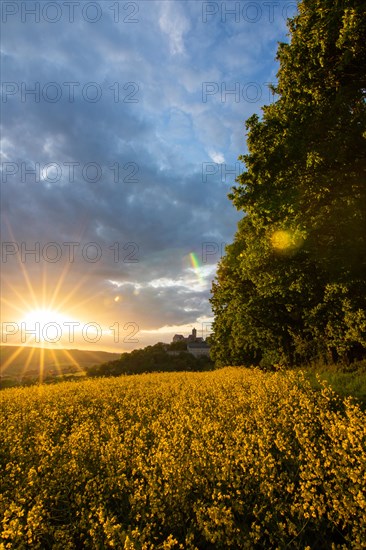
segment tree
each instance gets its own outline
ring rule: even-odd
[[[183,351],[187,350],[187,342],[183,340],[184,341],[179,341],[173,342],[169,344],[169,349],[172,351]]]
[[[212,341],[212,353],[217,363],[260,363],[265,366],[276,362],[292,364],[318,358],[352,360],[366,353],[366,107],[365,99],[366,83],[366,20],[364,6],[355,0],[304,0],[298,4],[298,14],[288,22],[291,42],[279,44],[277,58],[279,62],[278,83],[272,90],[280,97],[275,103],[264,107],[262,119],[254,115],[246,121],[248,153],[238,158],[246,164],[246,170],[239,178],[229,197],[237,208],[245,213],[241,221],[233,244],[227,247],[226,254],[219,266],[216,280],[213,284],[211,301],[215,317]]]

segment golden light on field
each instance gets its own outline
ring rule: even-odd
[[[342,548],[363,550],[366,530],[364,478],[366,460],[365,435],[365,415],[355,400],[341,399],[325,382],[315,391],[306,372],[292,371],[265,372],[257,369],[228,367],[208,372],[166,372],[85,380],[77,383],[28,388],[4,392],[0,420],[1,456],[4,463],[1,506],[3,511],[2,534],[8,548],[45,548],[45,539],[49,548],[152,548],[179,549],[208,548],[244,550],[250,548]],[[327,546],[311,546],[315,534],[327,533]],[[62,525],[50,521],[49,517],[62,518]],[[298,534],[301,538],[299,544],[293,544]],[[89,543],[75,546],[75,540]],[[253,503],[258,513],[252,515]]]

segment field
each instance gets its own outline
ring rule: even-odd
[[[81,548],[160,549],[260,549],[264,548],[295,549],[366,548],[366,485],[365,414],[351,398],[339,398],[325,384],[315,391],[302,373],[267,373],[241,368],[226,368],[214,372],[198,373],[162,373],[89,380],[0,391],[0,488],[0,549],[77,549]]]
[[[72,349],[64,349],[40,348],[24,346],[16,346],[0,345],[0,389],[22,385],[28,385],[33,384],[40,380],[48,382],[56,381],[63,377],[81,376],[85,374],[85,369],[94,365],[119,358],[120,354],[101,351],[96,351]]]

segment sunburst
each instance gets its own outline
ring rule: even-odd
[[[71,334],[66,331],[68,323],[78,322],[78,317],[88,303],[96,300],[97,296],[93,295],[83,299],[78,298],[78,291],[88,283],[89,274],[80,277],[77,284],[72,285],[71,290],[66,290],[68,276],[73,263],[67,262],[60,268],[60,272],[55,280],[54,266],[47,263],[39,264],[39,270],[37,286],[33,284],[30,271],[18,255],[18,271],[21,275],[26,292],[22,293],[18,290],[19,287],[2,274],[2,285],[1,302],[12,312],[14,323],[2,323],[2,344],[14,345],[14,351],[4,362],[1,367],[1,374],[5,373],[11,366],[19,355],[27,349],[28,355],[25,361],[22,375],[27,371],[34,355],[34,346],[41,348],[39,369],[41,382],[44,378],[45,365],[44,360],[45,350],[52,355],[56,369],[61,374],[61,363],[52,348],[57,348],[62,351],[65,361],[82,370],[69,351],[65,347],[65,338],[57,338],[58,330],[62,330],[63,334]],[[21,339],[15,344],[4,337],[4,326],[15,326]],[[9,233],[14,242],[17,242],[8,224]],[[15,300],[10,300],[6,297],[8,292],[14,296]],[[39,335],[38,342],[34,339],[35,334]]]

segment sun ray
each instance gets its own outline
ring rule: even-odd
[[[3,297],[1,297],[1,302],[9,306],[16,311],[21,314],[24,312],[24,309],[16,305],[12,302]],[[17,297],[18,298],[22,301],[22,299],[25,307],[26,305],[27,307],[27,302],[24,300],[22,298],[20,294],[14,289],[12,288],[10,284],[5,281],[10,287],[11,289]]]
[[[89,296],[84,299],[80,301],[74,306],[73,305],[70,309],[70,311],[76,310],[74,309],[79,308],[84,305],[92,301],[96,302],[95,301],[95,299],[103,294],[103,291],[99,291],[101,292],[95,293],[91,296]],[[63,303],[64,302],[61,302],[61,306]]]
[[[80,372],[85,372],[74,356],[71,350],[67,350],[63,346],[70,331],[63,332],[63,321],[77,321],[80,316],[80,312],[89,310],[88,305],[100,295],[103,295],[103,290],[92,294],[80,291],[86,289],[91,275],[89,269],[87,274],[83,274],[72,286],[68,284],[72,262],[66,262],[56,274],[53,265],[46,264],[35,266],[36,270],[30,269],[18,251],[14,260],[19,267],[18,272],[20,281],[23,281],[23,290],[19,292],[18,281],[5,280],[7,297],[1,296],[1,302],[10,312],[10,307],[20,328],[19,344],[2,365],[1,371],[9,370],[11,364],[17,363],[19,371],[24,376],[33,364],[37,364],[38,378],[40,382],[44,381],[48,364],[55,364],[55,372],[62,373],[62,365],[68,363]],[[81,331],[76,324],[75,341],[79,342]],[[17,243],[10,225],[7,222],[10,238]],[[52,327],[53,322],[61,327],[61,338],[57,339],[58,327]],[[41,328],[47,326],[45,335]],[[99,357],[95,354],[95,360],[99,361]],[[28,353],[24,350],[29,346]],[[8,296],[13,296],[11,301]],[[24,351],[24,356],[20,355]]]
[[[58,296],[66,277],[71,269],[72,263],[70,260],[69,262],[65,264],[58,279],[51,297],[49,304],[50,308],[53,308],[55,303],[58,298]],[[87,279],[88,279],[89,275],[84,275],[79,281],[77,285],[75,285],[73,289],[63,300],[58,302],[59,307],[63,307],[73,295]],[[82,237],[86,229],[86,225],[83,230],[80,231],[79,238],[79,242],[81,241]],[[45,290],[43,286],[43,294],[45,294]]]
[[[1,367],[1,371],[4,372],[12,363],[16,358],[24,349],[30,342],[30,337],[28,341],[24,343],[24,345],[17,347],[16,348],[12,355],[7,359]]]
[[[45,307],[47,301],[46,299],[47,281],[47,271],[48,270],[44,269],[42,271],[42,307]]]
[[[68,303],[75,294],[80,288],[88,280],[88,276],[84,276],[79,280],[78,284],[73,287],[65,296],[63,299],[58,302],[59,307],[62,308],[68,305]],[[92,301],[95,301],[95,299],[103,294],[102,290],[97,293],[93,293],[93,295],[88,296],[82,300],[78,300],[74,305],[67,307],[71,314],[71,312],[77,309],[79,309],[86,304]]]
[[[29,348],[28,356],[25,363],[24,367],[22,371],[22,376],[26,373],[28,369],[32,359],[35,352],[36,348],[30,347],[32,348]]]
[[[71,263],[65,265],[61,272],[60,276],[59,276],[53,292],[50,301],[50,307],[53,308],[56,300],[57,300],[60,289],[62,289],[62,285],[64,284],[64,281],[70,269]],[[61,306],[64,304],[60,304]]]
[[[80,372],[83,372],[83,370],[80,366],[78,362],[74,359],[68,350],[64,349],[62,349],[62,351],[64,354],[71,362]]]
[[[18,253],[16,257],[18,263],[20,267],[20,270],[22,274],[29,292],[31,297],[33,300],[34,307],[38,306],[37,305],[37,299],[31,282],[25,266],[21,260],[21,258]],[[14,242],[16,242],[13,233],[9,224],[7,224],[10,235]]]
[[[20,302],[22,303],[25,308],[29,309],[29,303],[20,293],[9,281],[5,280],[4,279],[4,284],[6,284],[15,295]],[[7,303],[7,305],[10,305],[15,309],[14,303],[7,301],[2,295],[1,300],[5,303]],[[36,308],[39,305],[37,304]],[[24,310],[21,311],[24,312]]]
[[[61,373],[62,375],[62,368],[60,367],[60,363],[59,361],[56,353],[55,350],[52,349],[50,350],[52,358],[54,359],[56,369],[60,375]]]
[[[21,347],[17,347],[16,349],[7,359],[1,366],[1,373],[3,374],[5,371],[12,363],[22,351],[24,349]]]

